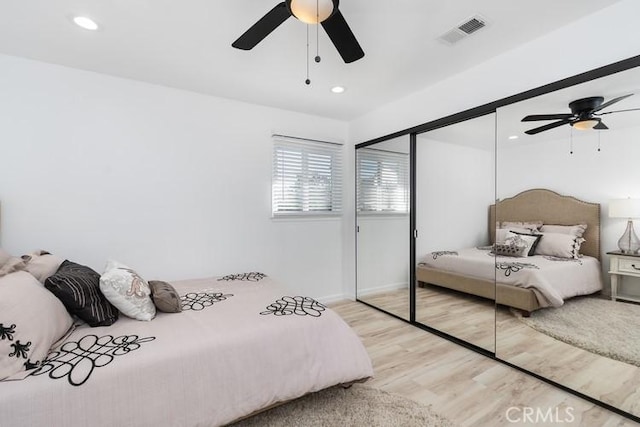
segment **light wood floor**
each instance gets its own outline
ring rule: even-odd
[[[640,415],[640,371],[639,367],[596,354],[555,339],[535,330],[521,322],[504,307],[497,309],[497,354],[502,359],[553,380],[570,388],[579,390],[585,394],[634,414]]]
[[[440,287],[428,286],[416,286],[416,321],[462,339],[468,342],[495,353],[495,305],[492,301]],[[373,305],[407,320],[409,319],[409,288],[387,291],[360,297],[361,300]]]
[[[345,301],[330,306],[348,322],[360,336],[368,350],[374,365],[375,377],[366,384],[388,391],[400,394],[424,404],[430,404],[437,411],[462,426],[498,427],[503,426],[556,426],[560,425],[593,427],[638,426],[634,422],[554,387],[523,373],[394,318],[357,302]],[[568,407],[572,408],[576,420],[571,423],[509,423],[505,412],[512,407],[522,408],[526,407],[539,408],[545,412],[548,408],[558,408],[561,416]],[[510,412],[517,415],[522,412]]]

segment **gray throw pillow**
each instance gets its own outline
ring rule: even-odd
[[[172,313],[182,312],[182,303],[180,297],[174,287],[168,283],[163,281],[149,281],[148,283],[151,289],[151,298],[157,309],[162,312]]]

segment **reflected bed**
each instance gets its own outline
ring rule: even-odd
[[[599,291],[602,287],[600,260],[600,204],[582,201],[570,196],[563,196],[550,190],[535,189],[525,191],[513,197],[498,202],[490,207],[489,218],[489,230],[491,242],[495,241],[496,223],[504,221],[525,221],[539,220],[546,224],[572,225],[577,224],[588,224],[580,252],[584,256],[575,262],[561,262],[538,256],[519,258],[498,257],[494,259],[488,248],[475,248],[453,251],[435,252],[425,258],[417,267],[416,276],[419,286],[435,285],[493,300],[499,304],[519,309],[527,314],[540,308],[561,305],[563,300],[572,296],[585,295]],[[527,284],[509,274],[509,264],[519,263],[534,266],[522,269],[531,280]],[[473,262],[480,263],[484,256],[487,260],[478,274],[473,272]],[[464,265],[460,260],[460,253],[469,255],[473,260],[471,265]],[[572,284],[565,283],[567,277],[575,276],[577,271],[581,279]],[[560,280],[564,280],[560,286],[553,285]],[[450,263],[452,257],[458,259]]]

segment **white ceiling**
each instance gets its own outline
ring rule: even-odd
[[[0,0],[0,52],[152,83],[265,105],[345,120],[349,120],[538,37],[614,3],[619,0],[542,0],[530,1],[498,0],[395,0],[391,1],[343,0],[339,7],[366,53],[363,59],[351,64],[344,64],[324,32],[320,31],[321,64],[311,61],[311,87],[304,85],[306,69],[306,26],[292,17],[250,52],[233,49],[230,44],[279,1],[271,0]],[[452,47],[435,39],[466,19],[478,13],[489,19],[489,26]],[[95,34],[72,25],[69,17],[76,14],[92,17],[103,27]],[[335,85],[347,86],[347,91],[340,95],[331,94],[330,88]]]

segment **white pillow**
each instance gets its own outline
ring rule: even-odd
[[[19,372],[34,368],[47,356],[52,345],[65,335],[70,329],[73,323],[72,319],[62,303],[49,291],[44,288],[30,273],[23,271],[18,271],[0,278],[0,380],[13,376]]]
[[[123,264],[112,260],[108,260],[104,273],[100,279],[100,289],[109,302],[119,309],[124,315],[138,320],[149,321],[155,317],[156,313],[156,309],[150,296],[151,292],[150,288],[147,282],[138,275],[134,270]]]
[[[548,233],[552,233],[567,234],[572,235],[576,237],[582,237],[587,228],[587,224],[579,224],[577,225],[567,225],[569,226],[561,225],[543,225],[540,230],[541,232]]]
[[[64,259],[51,254],[45,251],[37,250],[28,255],[24,255],[21,257],[26,263],[26,270],[42,283],[44,284],[47,278],[55,274],[64,261]]]
[[[580,248],[585,239],[569,234],[544,232],[535,250],[535,255],[541,255],[552,256],[562,258],[578,258]]]

